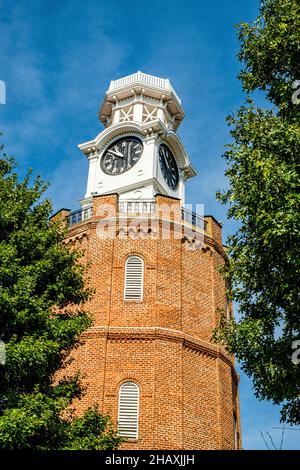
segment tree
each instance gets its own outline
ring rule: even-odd
[[[121,441],[115,432],[109,417],[100,415],[96,406],[88,409],[83,416],[76,416],[72,407],[73,400],[82,396],[84,390],[80,382],[80,374],[65,376],[57,383],[56,373],[68,363],[71,350],[80,344],[80,334],[91,325],[92,319],[83,309],[85,303],[93,293],[84,287],[84,270],[80,260],[81,253],[69,250],[62,242],[66,231],[59,222],[49,222],[51,205],[48,199],[41,200],[47,185],[38,177],[31,184],[30,170],[21,182],[15,172],[15,162],[4,154],[2,145],[0,160],[0,338],[6,344],[6,365],[0,365],[0,449],[115,449]]]
[[[300,83],[300,14],[300,3],[296,0],[264,0],[261,5],[260,14],[254,24],[238,24],[238,36],[241,43],[239,58],[245,65],[239,76],[246,94],[245,104],[232,116],[227,117],[234,142],[227,146],[224,156],[228,163],[226,174],[229,179],[229,190],[217,193],[218,200],[229,205],[228,216],[239,222],[239,229],[228,241],[229,261],[224,273],[229,286],[228,296],[239,303],[239,319],[228,323],[223,318],[215,334],[215,339],[224,343],[229,351],[235,354],[247,375],[253,378],[255,394],[258,398],[271,400],[276,404],[281,404],[281,419],[292,424],[300,423],[300,352],[292,362],[293,346],[300,345],[299,294],[299,187],[300,117],[299,90],[295,89]],[[255,105],[253,94],[256,90],[265,96],[269,108],[263,109]]]

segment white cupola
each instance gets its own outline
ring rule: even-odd
[[[95,195],[118,193],[121,200],[133,200],[137,199],[150,200],[158,193],[167,195],[181,199],[184,205],[184,197],[185,181],[196,174],[183,145],[176,132],[184,116],[184,112],[179,99],[169,80],[138,72],[134,74],[111,82],[99,111],[98,116],[105,128],[95,139],[79,145],[80,149],[90,161],[87,187],[85,198],[80,202],[84,206],[88,205],[91,197]]]

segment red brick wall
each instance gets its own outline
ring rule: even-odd
[[[236,378],[232,360],[216,345],[211,343],[211,335],[219,314],[219,309],[225,311],[226,305],[224,282],[216,267],[224,261],[224,253],[220,241],[220,228],[212,218],[209,223],[202,246],[192,251],[187,249],[188,240],[174,235],[175,226],[171,225],[171,239],[162,239],[161,234],[150,234],[145,238],[131,239],[128,235],[109,239],[99,238],[97,225],[103,205],[108,203],[117,206],[117,195],[94,197],[92,219],[70,228],[66,242],[85,249],[84,262],[89,264],[87,282],[96,289],[96,293],[85,308],[93,314],[95,325],[83,335],[85,343],[73,353],[72,371],[79,369],[85,374],[88,392],[77,406],[79,411],[94,403],[117,420],[119,386],[127,379],[136,381],[140,388],[139,440],[125,444],[123,448],[134,449],[234,449],[233,410],[236,409],[239,417]],[[143,302],[124,301],[125,260],[131,254],[137,254],[144,259],[144,293]],[[180,207],[180,201],[165,197],[159,196],[156,204],[169,204],[177,211]],[[211,237],[214,232],[218,236],[216,240]]]

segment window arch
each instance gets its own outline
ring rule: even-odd
[[[144,262],[142,258],[136,255],[132,255],[127,258],[125,265],[125,279],[124,296],[124,300],[143,301],[143,288],[144,266]]]
[[[118,420],[118,432],[119,436],[127,438],[136,439],[138,438],[138,429],[139,407],[139,388],[136,383],[131,381],[127,381],[120,386],[119,393]]]

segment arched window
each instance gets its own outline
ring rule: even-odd
[[[143,285],[144,267],[144,263],[142,258],[134,255],[135,256],[129,256],[126,261],[125,268],[125,277],[124,300],[143,301]]]
[[[119,436],[127,438],[136,439],[138,438],[138,429],[139,407],[139,388],[137,384],[133,382],[129,381],[122,384],[119,391],[118,423],[118,432]]]

